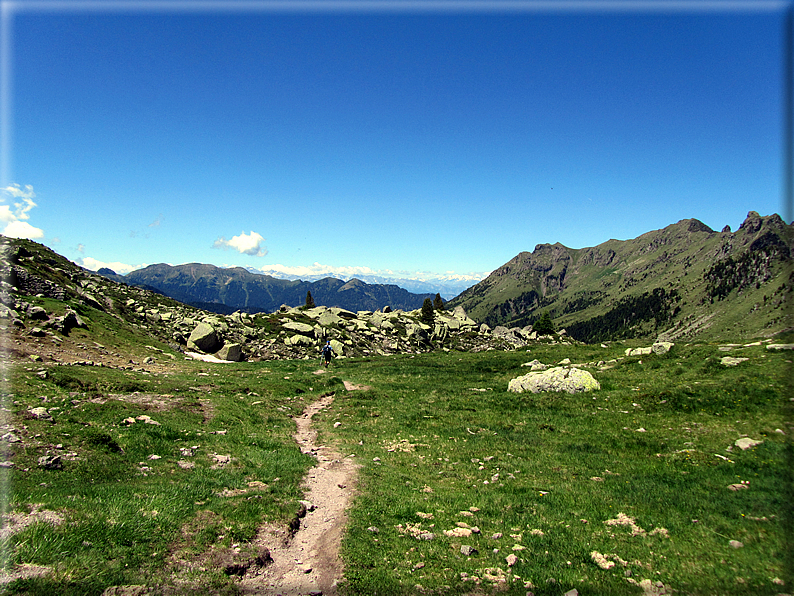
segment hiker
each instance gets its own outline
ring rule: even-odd
[[[333,353],[333,348],[328,340],[325,345],[322,349],[322,354],[324,358],[325,366],[327,368],[331,360]]]

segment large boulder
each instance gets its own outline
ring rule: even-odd
[[[205,322],[200,322],[195,328],[188,339],[187,345],[188,349],[201,351],[207,354],[212,354],[218,351],[223,346],[218,337],[217,333],[211,325]]]
[[[330,342],[335,355],[338,357],[344,355],[344,345],[339,341],[333,338]]]
[[[327,311],[322,312],[318,318],[318,324],[324,327],[341,324],[343,319],[336,314],[330,310],[325,310]]]
[[[243,360],[243,353],[240,344],[234,343],[226,344],[214,355],[218,358],[225,361],[240,362]]]
[[[73,328],[87,328],[87,326],[80,317],[74,310],[67,309],[63,316],[52,318],[46,322],[45,327],[54,329],[64,334],[68,334]]]
[[[532,372],[509,381],[508,391],[519,393],[526,392],[537,393],[546,391],[574,393],[591,391],[600,389],[600,384],[589,372],[574,368],[555,367],[544,371]]]
[[[315,345],[315,341],[307,336],[299,334],[296,334],[290,337],[286,337],[284,340],[285,345],[292,346],[301,346],[310,347]]]
[[[674,345],[674,342],[661,341],[657,341],[652,345],[652,349],[653,353],[659,355],[663,355],[669,352]]]
[[[313,326],[306,323],[295,321],[289,321],[282,324],[283,328],[302,334],[313,334],[314,330]]]

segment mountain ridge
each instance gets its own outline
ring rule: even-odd
[[[303,305],[310,291],[315,304],[352,310],[375,310],[388,306],[396,309],[413,310],[421,306],[425,298],[433,298],[434,294],[414,294],[394,284],[368,284],[354,278],[348,282],[330,276],[313,282],[279,279],[263,273],[253,273],[242,267],[224,268],[202,263],[191,263],[175,266],[159,263],[129,273],[120,278],[128,283],[150,287],[186,304],[201,304],[203,308],[211,308],[212,304],[222,305],[222,310],[276,311],[284,304],[295,306]]]
[[[708,315],[707,328],[723,325],[734,327],[744,324],[748,333],[781,331],[791,324],[786,307],[791,288],[791,258],[794,253],[794,227],[788,225],[776,214],[763,217],[752,210],[735,234],[727,227],[718,233],[696,219],[686,219],[628,240],[611,239],[594,247],[572,249],[560,244],[538,244],[533,252],[521,252],[482,281],[450,301],[450,307],[461,305],[473,319],[491,325],[520,326],[533,323],[544,309],[577,340],[594,341],[640,335],[666,334],[671,337],[687,334],[686,328]],[[744,312],[744,319],[724,307],[728,298]],[[625,319],[621,325],[614,321],[617,316]],[[726,274],[731,278],[727,283],[720,282]]]

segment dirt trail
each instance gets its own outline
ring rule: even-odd
[[[343,568],[338,556],[341,540],[347,520],[346,512],[355,488],[358,466],[352,457],[345,457],[327,446],[316,446],[317,432],[311,428],[312,416],[331,405],[335,396],[331,394],[323,397],[306,408],[301,416],[295,418],[297,431],[294,436],[302,451],[316,456],[317,465],[310,470],[304,480],[306,511],[305,516],[295,519],[299,526],[291,536],[286,528],[267,526],[260,530],[256,545],[268,547],[273,561],[257,575],[246,576],[240,586],[244,595],[319,596],[331,596],[337,594],[337,582],[341,580]]]

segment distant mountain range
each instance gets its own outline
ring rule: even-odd
[[[357,279],[345,281],[331,277],[327,277],[316,281],[286,280],[262,274],[255,274],[243,268],[223,268],[207,264],[192,263],[176,266],[157,264],[120,276],[107,269],[99,270],[100,274],[115,280],[157,291],[181,302],[220,313],[228,313],[238,310],[253,312],[272,312],[279,309],[281,305],[296,306],[304,305],[309,291],[315,304],[331,307],[340,307],[352,311],[381,309],[386,306],[396,309],[413,310],[421,307],[425,298],[434,298],[434,293],[418,294],[412,293],[394,284],[369,284]]]
[[[726,227],[718,233],[696,219],[686,219],[627,241],[609,240],[592,248],[572,249],[559,244],[538,244],[532,252],[522,252],[446,304],[449,309],[459,305],[476,321],[492,326],[522,327],[532,324],[545,312],[573,338],[590,343],[631,337],[702,338],[771,336],[792,328],[790,301],[793,285],[794,229],[777,215],[763,216],[751,211],[736,233]],[[121,277],[106,269],[99,272],[114,280],[151,289],[187,304],[226,314],[235,310],[273,312],[282,305],[303,306],[308,291],[317,305],[338,306],[352,311],[380,309],[387,305],[394,309],[415,310],[436,293],[413,293],[394,284],[367,283],[359,279],[344,280],[328,277],[312,281],[287,280],[241,268],[224,268],[196,263],[177,266],[153,265]]]
[[[592,248],[572,249],[559,244],[538,244],[532,253],[523,252],[448,303],[449,307],[461,305],[472,319],[491,325],[522,326],[533,323],[546,310],[558,328],[564,328],[575,339],[592,342],[631,337],[660,336],[669,339],[680,337],[741,337],[770,336],[791,328],[792,260],[794,253],[794,227],[785,223],[778,215],[764,216],[752,211],[734,234],[728,226],[718,233],[696,219],[687,219],[627,241],[610,240]]]
[[[437,292],[446,300],[450,300],[482,279],[464,279],[454,276],[439,276],[429,277],[425,280],[374,275],[358,274],[354,276],[345,276],[334,274],[330,276],[346,281],[357,279],[369,284],[388,285],[396,285],[413,293],[422,294],[432,293],[434,296]],[[289,274],[276,270],[249,268],[247,270],[255,274],[265,274],[279,279],[312,281],[316,281],[327,278],[329,274],[305,274],[297,275]]]

